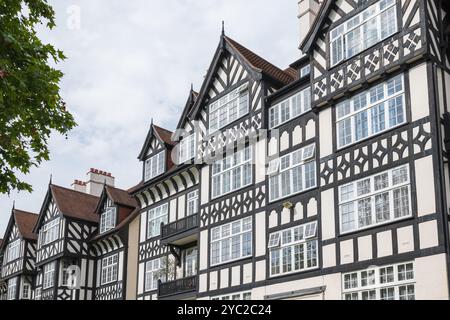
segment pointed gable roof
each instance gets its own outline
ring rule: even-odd
[[[116,204],[134,209],[139,206],[138,205],[137,201],[125,190],[106,185],[105,185],[101,195],[98,202],[95,212],[100,213],[101,206],[107,196]]]
[[[99,220],[98,216],[94,212],[99,198],[95,196],[89,194],[58,186],[54,185],[50,185],[49,189],[58,208],[62,215],[73,218],[91,222],[98,222]],[[41,212],[42,215],[45,212]]]
[[[20,210],[14,209],[13,211],[15,220],[20,233],[24,239],[35,240],[37,239],[37,234],[33,233],[33,229],[36,223],[38,218],[38,214],[28,212]]]
[[[141,162],[145,159],[146,153],[149,147],[153,137],[154,137],[158,140],[168,148],[170,149],[174,146],[174,142],[171,139],[173,133],[169,130],[163,128],[159,126],[153,124],[153,120],[152,122],[145,141],[140,153],[139,152],[138,158]]]
[[[272,79],[286,85],[294,80],[291,74],[282,70],[266,60],[232,39],[227,36],[224,36],[226,42],[240,54],[245,60],[249,64],[255,69],[260,72]]]
[[[228,52],[235,56],[249,71],[258,74],[263,75],[276,82],[281,86],[286,85],[295,80],[290,73],[282,70],[231,38],[222,33],[220,39],[220,41],[213,58],[198,96],[192,109],[192,114],[197,115],[204,100],[207,91],[214,78],[214,74],[219,66],[221,58],[226,52]]]
[[[182,128],[188,119],[192,111],[196,101],[199,95],[199,93],[193,90],[193,87],[191,86],[190,92],[184,108],[177,126],[177,128]],[[175,137],[176,139],[179,137]]]

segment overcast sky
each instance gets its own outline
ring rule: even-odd
[[[24,179],[34,187],[33,194],[12,192],[11,197],[0,195],[0,239],[5,231],[14,199],[18,209],[39,213],[52,173],[54,184],[69,187],[74,179],[85,180],[87,170],[92,167],[111,172],[116,178],[116,187],[128,188],[138,183],[142,172],[137,156],[144,142],[152,116],[155,123],[173,130],[186,101],[191,82],[198,91],[218,43],[221,29],[221,21],[225,20],[226,34],[281,68],[285,68],[299,57],[298,42],[297,0],[83,0],[79,1],[49,0],[56,10],[57,26],[53,31],[42,32],[41,37],[64,51],[67,57],[66,61],[58,65],[65,75],[62,81],[62,95],[79,126],[71,132],[68,139],[54,134],[50,142],[51,160],[36,168]],[[80,10],[80,24],[78,29],[76,14]]]

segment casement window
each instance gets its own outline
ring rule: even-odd
[[[199,198],[198,189],[187,194],[187,215],[189,216],[198,213]]]
[[[165,167],[165,151],[161,151],[161,152],[153,156],[145,161],[145,181],[147,181],[164,173]]]
[[[338,147],[341,148],[368,138],[369,137],[388,130],[405,123],[406,121],[404,79],[403,75],[399,75],[386,82],[380,84],[349,99],[341,103],[336,106],[336,126],[338,143]]]
[[[182,164],[194,158],[196,153],[196,138],[195,134],[192,134],[182,139],[179,144],[178,155],[179,164]]]
[[[116,227],[116,208],[114,207],[109,207],[101,214],[100,223],[100,232],[101,234],[106,232]]]
[[[267,173],[270,176],[269,181],[269,193],[270,201],[273,201],[287,197],[316,187],[316,172],[315,149],[315,144],[313,144],[276,159],[270,161]]]
[[[42,292],[42,288],[38,287],[40,288],[36,288],[35,293],[34,301],[35,300],[41,300]]]
[[[161,225],[161,223],[167,224],[168,220],[168,205],[167,203],[152,209],[148,212],[147,235],[147,239],[155,237],[160,235]]]
[[[362,179],[339,187],[339,198],[340,228],[341,234],[364,229],[398,220],[404,219],[412,215],[409,165],[404,165],[367,178]]]
[[[103,285],[117,281],[118,277],[118,254],[114,254],[114,255],[109,256],[102,259],[101,270],[101,285]]]
[[[348,300],[415,300],[415,286],[414,263],[412,262],[398,264],[372,268],[355,272],[344,274],[342,279],[343,287],[343,299]]]
[[[249,112],[249,103],[248,84],[244,84],[244,85],[238,88],[214,102],[209,105],[209,133],[212,133],[220,129],[233,122],[241,117],[245,115]]]
[[[60,267],[60,277],[61,286],[68,286],[69,284],[69,278],[71,274],[69,272],[69,268],[77,265],[76,261],[72,260],[61,260]]]
[[[381,0],[339,26],[330,31],[330,47],[331,59],[330,63],[332,67],[339,63],[356,55],[397,32],[398,28],[397,21],[397,8],[395,0]]]
[[[47,289],[54,286],[55,280],[55,262],[51,262],[45,265],[44,266],[43,286],[44,289]]]
[[[22,287],[22,299],[29,300],[31,299],[31,287],[29,283],[24,283]]]
[[[285,100],[280,103],[269,109],[269,122],[270,130],[284,123],[289,121],[298,116],[310,110],[311,110],[311,89],[312,88],[308,87],[295,95]]]
[[[10,300],[15,300],[16,298],[17,292],[18,278],[16,277],[14,278],[10,278],[12,279],[8,280],[7,299]]]
[[[51,243],[55,241],[59,238],[60,228],[60,218],[57,218],[53,220],[44,225],[42,229],[42,245],[46,245]]]
[[[310,65],[307,65],[300,69],[300,77],[302,78],[306,76],[310,75],[311,68]]]
[[[251,292],[239,292],[241,293],[236,293],[212,297],[211,296],[210,300],[251,300]]]
[[[214,228],[211,231],[211,242],[210,247],[211,265],[213,266],[249,257],[252,255],[252,217],[248,217],[243,219]]]
[[[167,259],[165,258],[161,258],[153,260],[147,262],[145,266],[145,291],[148,291],[157,290],[158,286],[158,280],[161,280],[163,282],[167,281],[166,280],[166,274],[164,271],[164,259]]]
[[[212,166],[212,198],[216,198],[223,195],[237,190],[252,184],[252,148],[250,146],[238,151],[233,154],[215,162]]]
[[[270,275],[275,276],[309,270],[318,267],[318,252],[317,229],[317,222],[316,221],[288,229],[270,234],[269,239],[268,247],[270,251]]]
[[[17,239],[9,244],[8,246],[8,250],[7,250],[5,262],[8,263],[13,261],[19,258],[20,256],[21,239]]]
[[[197,267],[198,251],[197,247],[193,248],[190,248],[184,251],[184,267],[185,277],[188,277],[193,276],[197,274]]]

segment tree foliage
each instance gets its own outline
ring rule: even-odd
[[[72,115],[66,111],[65,104],[60,94],[59,82],[63,76],[62,72],[50,66],[65,59],[64,53],[50,44],[43,43],[36,34],[36,26],[43,25],[48,29],[53,29],[55,25],[55,12],[46,0],[0,0],[0,193],[8,193],[13,190],[32,190],[32,186],[18,178],[18,173],[28,174],[32,167],[38,166],[45,160],[49,159],[48,141],[53,130],[64,135],[76,125]]]

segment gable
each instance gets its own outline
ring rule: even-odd
[[[9,243],[19,238],[20,238],[20,234],[16,223],[14,221],[14,224],[9,234],[7,242]]]

